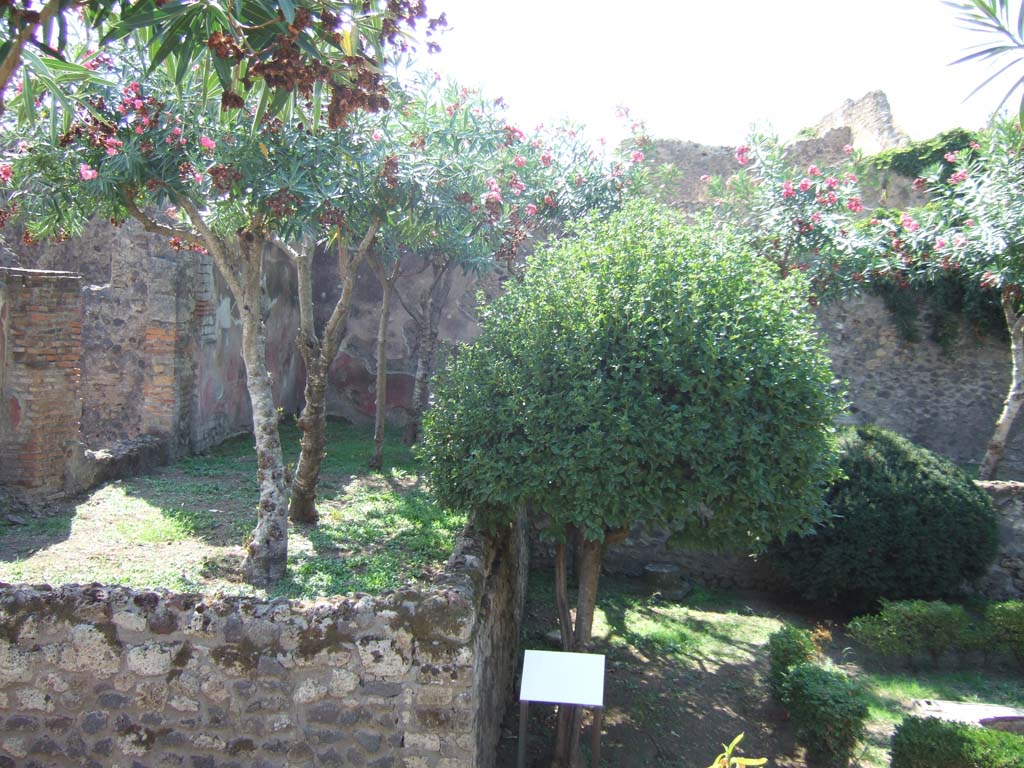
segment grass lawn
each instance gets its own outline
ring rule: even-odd
[[[652,596],[640,580],[602,576],[595,624],[596,652],[606,653],[605,706],[602,764],[634,768],[705,768],[723,747],[742,731],[745,757],[769,757],[769,765],[807,768],[802,750],[795,745],[786,713],[767,692],[768,636],[786,621],[810,628],[816,621],[764,596],[697,590],[679,604]],[[873,668],[860,648],[846,639],[839,626],[832,626],[834,637],[825,650],[833,660],[862,682],[871,704],[869,735],[856,764],[864,768],[882,768],[889,765],[888,744],[892,731],[915,698],[936,698],[1024,706],[1024,675],[1017,670],[897,671]],[[553,648],[545,634],[556,627],[553,591],[549,572],[531,573],[524,639],[525,648]],[[529,728],[530,766],[546,766],[555,727],[553,706],[532,705]],[[511,713],[501,745],[498,768],[513,768],[516,758],[519,711]]]
[[[93,582],[197,591],[268,594],[241,583],[239,576],[243,542],[255,525],[257,496],[255,455],[250,436],[227,441],[205,455],[192,457],[147,475],[107,484],[46,517],[31,518],[22,526],[0,520],[0,581],[54,584]],[[269,596],[312,596],[389,590],[409,581],[430,579],[444,564],[465,519],[437,508],[427,491],[413,454],[393,435],[385,446],[385,466],[380,473],[365,469],[373,445],[370,430],[331,421],[328,425],[328,445],[318,493],[319,526],[291,526],[289,540],[289,578],[272,589]],[[297,461],[299,432],[293,425],[281,426],[286,463]]]

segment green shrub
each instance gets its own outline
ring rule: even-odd
[[[854,613],[868,611],[881,599],[936,599],[955,593],[964,581],[983,575],[997,550],[997,519],[989,496],[975,486],[971,479],[950,462],[889,431],[873,427],[861,427],[845,436],[841,464],[846,477],[832,485],[827,500],[834,519],[812,535],[792,536],[772,549],[769,559],[805,599],[837,606]]]
[[[884,656],[904,655],[910,657],[927,652],[935,662],[945,652],[969,648],[972,644],[972,621],[962,606],[936,601],[929,602],[915,600],[894,602],[883,601],[879,614],[858,617],[849,623],[848,628],[851,635],[875,652]]]
[[[989,633],[1001,647],[1012,653],[1024,665],[1024,601],[1016,600],[990,604],[986,609],[985,622],[990,629]]]
[[[891,768],[1024,768],[1024,737],[1014,734],[931,718],[925,719],[910,717],[904,719],[893,734],[891,751],[892,757]]]
[[[782,687],[782,702],[789,712],[794,728],[797,742],[806,748],[809,765],[825,768],[841,768],[847,765],[852,757],[857,744],[865,736],[865,724],[868,717],[868,707],[860,688],[839,670],[807,662],[795,665],[785,677]]]
[[[787,624],[769,637],[768,643],[770,667],[769,676],[770,689],[775,696],[781,699],[782,686],[786,675],[797,664],[814,661],[817,656],[817,651],[810,632]]]

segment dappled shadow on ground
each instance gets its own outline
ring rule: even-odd
[[[747,757],[769,757],[771,766],[803,767],[802,751],[796,747],[784,711],[767,695],[764,680],[767,674],[766,636],[779,624],[770,618],[752,633],[734,626],[729,614],[702,604],[700,594],[692,607],[655,600],[635,591],[627,581],[603,578],[594,652],[606,654],[605,700],[606,708],[602,739],[602,766],[704,768],[740,732],[746,733],[742,743]],[[552,595],[534,573],[524,632],[524,648],[552,648],[543,635],[555,626]],[[528,726],[528,765],[548,768],[557,718],[553,705],[532,704]],[[511,768],[517,764],[519,709],[513,706],[504,725],[497,762],[498,768]],[[589,745],[589,729],[582,739]]]

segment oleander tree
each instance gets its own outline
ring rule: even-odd
[[[556,223],[565,211],[578,211],[586,199],[611,204],[623,187],[623,172],[582,175],[590,166],[572,165],[571,189],[566,189],[564,157],[576,161],[583,150],[567,151],[569,131],[557,133],[564,141],[555,148],[539,137],[530,137],[507,123],[502,105],[475,92],[428,76],[406,85],[393,110],[353,120],[349,130],[348,183],[330,199],[339,243],[360,243],[357,249],[340,247],[342,293],[323,330],[315,330],[310,272],[313,248],[280,241],[298,265],[300,292],[300,350],[306,365],[305,405],[298,422],[303,433],[302,448],[291,487],[290,518],[294,521],[316,521],[315,493],[325,445],[326,393],[328,372],[341,342],[355,268],[365,260],[382,286],[376,348],[376,419],[371,467],[382,465],[387,391],[386,331],[395,295],[415,323],[417,343],[415,404],[426,406],[426,382],[433,368],[440,319],[455,271],[476,272],[512,259],[534,229]],[[586,158],[595,169],[601,164],[586,151]]]
[[[877,216],[861,224],[850,252],[865,279],[887,279],[910,285],[929,286],[953,274],[997,293],[1010,340],[1011,374],[1008,391],[978,471],[979,479],[994,480],[1006,448],[1006,442],[1024,400],[1024,308],[1021,287],[1024,283],[1024,166],[1021,161],[1024,143],[1019,120],[999,120],[962,150],[947,153],[943,167],[937,166],[914,183],[929,192],[930,202],[921,208]]]
[[[435,384],[435,405],[425,416],[422,452],[438,502],[466,513],[481,529],[505,530],[525,508],[557,551],[554,579],[563,650],[585,650],[589,647],[603,550],[637,525],[663,525],[689,539],[719,546],[756,549],[791,531],[807,531],[824,516],[823,489],[835,472],[836,452],[832,423],[839,407],[827,358],[806,303],[806,280],[800,272],[779,281],[771,264],[754,254],[730,228],[688,224],[667,209],[634,200],[614,214],[590,217],[569,227],[568,237],[532,255],[522,279],[485,310],[480,337],[461,351]],[[566,543],[575,531],[583,539],[577,561],[578,595],[574,620],[568,603]],[[567,720],[560,726],[559,759],[568,766],[575,730]]]
[[[744,233],[745,240],[756,253],[776,265],[779,275],[784,279],[794,272],[804,272],[810,280],[808,299],[811,304],[843,294],[862,281],[863,276],[850,258],[856,221],[864,210],[855,155],[851,146],[845,147],[846,161],[829,165],[813,163],[805,168],[794,168],[785,146],[776,136],[755,132],[736,151],[737,173],[726,179],[718,177],[708,179],[709,193],[716,201],[715,214]]]
[[[293,108],[311,96],[323,101],[331,122],[339,126],[353,110],[380,103],[387,97],[381,66],[389,50],[410,48],[417,23],[428,38],[446,24],[444,14],[429,20],[423,0],[287,0],[236,0],[227,4],[211,0],[29,0],[5,3],[0,8],[0,113],[8,84],[18,80],[17,113],[21,121],[34,121],[36,97],[45,92],[54,100],[49,109],[69,112],[82,84],[96,83],[97,53],[128,37],[145,53],[150,69],[172,61],[171,75],[178,85],[190,77],[194,65],[214,72],[220,87],[208,95],[221,98],[226,109],[258,102],[275,113],[287,106]]]
[[[169,237],[172,247],[207,251],[224,278],[240,318],[247,390],[250,396],[257,456],[259,497],[256,529],[246,547],[245,576],[253,584],[268,584],[284,576],[287,559],[287,488],[265,347],[263,262],[267,246],[274,242],[299,244],[309,258],[316,243],[338,238],[340,216],[334,202],[350,196],[375,158],[351,140],[350,131],[316,130],[301,113],[283,121],[266,112],[258,122],[242,110],[222,111],[220,102],[205,97],[214,84],[200,77],[178,84],[154,71],[145,83],[131,77],[143,73],[144,59],[131,66],[128,52],[106,74],[116,85],[95,88],[77,101],[69,129],[54,143],[44,122],[37,123],[33,132],[18,131],[5,143],[11,148],[0,173],[5,186],[2,218],[22,217],[27,238],[70,237],[98,215],[119,223],[134,218],[149,232]],[[356,253],[367,250],[373,233],[364,233],[355,246]],[[364,109],[349,114],[352,122],[370,119]]]

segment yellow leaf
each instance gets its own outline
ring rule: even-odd
[[[269,159],[269,152],[267,147],[265,143],[261,142],[260,141],[259,146],[261,152],[265,158],[265,159]]]
[[[345,54],[348,56],[354,55],[353,38],[356,29],[354,24],[344,31],[341,36],[341,46]]]

